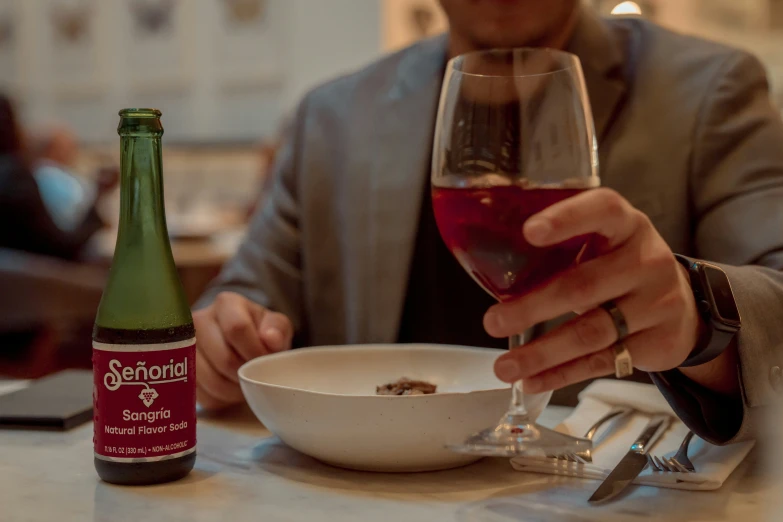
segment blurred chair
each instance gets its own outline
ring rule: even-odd
[[[90,336],[83,330],[93,322],[107,274],[106,268],[69,262],[19,251],[0,248],[0,375],[29,378],[36,378],[69,367],[89,364]],[[13,353],[12,346],[5,346],[2,340],[20,332],[32,333],[29,345],[21,347],[20,353]],[[73,329],[74,325],[82,326],[82,333],[76,346],[69,346],[68,331]]]

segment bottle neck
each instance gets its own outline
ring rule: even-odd
[[[163,130],[160,121],[160,112],[153,109],[127,109],[120,112],[121,118],[118,130],[121,140],[121,195],[119,232],[112,265],[96,318],[95,338],[102,342],[125,344],[144,344],[161,342],[161,339],[180,340],[184,337],[192,337],[193,329],[189,303],[182,287],[169,243],[164,205],[161,141]]]
[[[121,170],[120,217],[117,248],[120,248],[130,243],[138,246],[142,243],[148,248],[164,239],[168,246],[168,236],[165,216],[163,192],[161,149],[161,136],[122,136],[121,141]]]

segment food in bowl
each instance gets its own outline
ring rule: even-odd
[[[436,385],[424,381],[412,380],[406,377],[402,377],[396,381],[376,387],[376,395],[391,395],[395,396],[416,395],[426,395],[436,393],[437,387]]]
[[[266,428],[292,448],[328,464],[356,470],[386,472],[415,472],[448,469],[476,461],[480,457],[452,452],[445,445],[463,442],[467,437],[495,423],[506,411],[511,393],[510,386],[498,380],[493,371],[495,360],[507,350],[421,344],[379,344],[304,348],[262,356],[245,363],[238,371],[244,395],[253,411]],[[437,384],[437,393],[411,397],[378,396],[375,392],[377,386],[394,380],[401,375]],[[537,418],[549,399],[550,393],[530,396],[528,405],[532,418]]]

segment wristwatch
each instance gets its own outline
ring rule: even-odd
[[[705,325],[695,347],[680,367],[689,367],[701,365],[718,357],[730,344],[741,327],[741,317],[726,273],[720,268],[705,262],[694,260],[681,255],[675,254],[676,259],[688,270],[691,286],[700,315]]]

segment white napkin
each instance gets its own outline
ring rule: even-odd
[[[604,479],[618,463],[644,429],[652,414],[661,413],[671,414],[675,419],[667,431],[651,449],[650,455],[670,457],[674,455],[689,430],[676,416],[664,398],[654,385],[612,380],[598,380],[591,384],[579,395],[580,403],[571,415],[555,429],[581,438],[593,424],[615,406],[631,406],[636,412],[619,420],[613,419],[602,425],[594,439],[593,464],[578,464],[539,457],[517,457],[511,460],[512,467],[517,470],[570,476],[600,480]],[[689,456],[696,469],[697,473],[655,472],[648,465],[633,482],[636,484],[680,489],[701,490],[718,489],[747,455],[754,445],[752,441],[725,446],[714,446],[695,436],[689,445]]]

